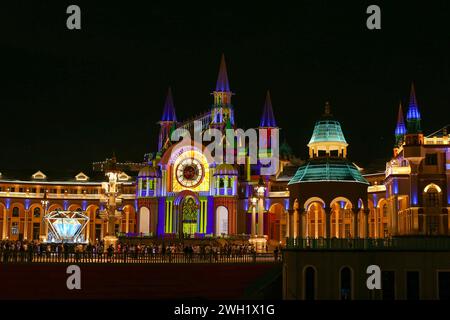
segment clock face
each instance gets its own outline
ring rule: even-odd
[[[178,165],[176,169],[176,176],[177,180],[182,186],[187,187],[194,187],[198,185],[202,180],[204,173],[203,167],[201,163],[197,160],[193,158],[188,158],[181,161]]]

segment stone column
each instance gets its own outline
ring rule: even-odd
[[[288,238],[290,237],[290,212],[288,211],[285,212],[286,216],[286,232],[285,237]]]
[[[326,232],[325,235],[326,239],[330,239],[331,237],[331,210],[333,210],[329,207],[326,207],[324,208],[325,212],[326,224],[325,228]]]
[[[374,236],[375,238],[379,238],[379,210],[378,208],[374,206],[373,211],[374,209]]]
[[[392,200],[392,235],[397,235],[398,233],[398,197],[399,196],[395,195]]]
[[[359,231],[358,216],[359,210],[358,208],[354,208],[352,209],[353,217],[353,227],[352,234],[353,238],[359,238]]]
[[[23,236],[24,240],[27,240],[28,236],[28,232],[27,231],[28,227],[28,223],[29,209],[28,209],[26,210],[25,211],[24,227],[24,231]]]
[[[126,221],[125,228],[125,233],[128,233],[129,231],[129,209],[127,209],[125,213],[125,223]],[[138,217],[138,215],[135,216]]]
[[[262,197],[261,196],[258,200],[258,236],[264,236],[264,198]]]
[[[306,238],[307,236],[307,231],[306,233],[307,227],[307,222],[308,224],[307,217],[307,211],[303,209],[301,211],[301,218],[300,216],[301,222],[301,236],[302,238]]]
[[[370,210],[367,208],[363,210],[364,216],[364,237],[365,239],[369,238],[369,216]]]
[[[297,211],[298,225],[298,237],[305,238],[304,229],[304,225],[305,221],[304,220],[304,209],[300,207]]]
[[[2,239],[6,239],[7,235],[8,235],[7,230],[7,217],[8,217],[7,213],[7,209],[5,207],[3,210],[3,222]]]

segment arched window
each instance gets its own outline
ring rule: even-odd
[[[40,218],[41,212],[40,208],[39,207],[35,207],[37,208],[34,208],[33,213],[34,218]]]
[[[426,207],[439,207],[440,205],[440,193],[438,189],[433,185],[429,186],[431,187],[427,187],[424,196],[425,200],[424,202]]]
[[[315,273],[315,269],[310,266],[306,268],[304,278],[304,284],[305,300],[315,300]]]
[[[384,204],[382,208],[383,216],[383,217],[387,217],[388,213],[388,209],[387,204]]]
[[[351,271],[349,267],[343,267],[340,272],[340,299],[343,300],[351,300],[352,294],[351,287],[352,289],[352,275]]]
[[[18,207],[14,207],[12,211],[12,217],[19,217],[19,209]]]

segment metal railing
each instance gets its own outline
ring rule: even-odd
[[[159,253],[155,254],[149,253],[115,253],[111,254],[103,253],[79,252],[45,252],[41,253],[31,252],[9,251],[4,250],[0,252],[0,262],[3,263],[129,263],[133,264],[150,263],[276,263],[281,262],[281,254],[276,256],[270,253],[246,254],[217,254],[211,253],[207,254],[187,253],[169,253],[163,254]]]
[[[440,251],[450,251],[450,237],[427,237],[398,237],[374,239],[370,238],[365,239],[363,238],[334,238],[330,239],[320,238],[286,238],[286,249],[313,250],[408,250],[415,251],[413,250]]]

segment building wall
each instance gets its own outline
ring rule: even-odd
[[[315,269],[315,299],[322,300],[341,300],[340,272],[343,267],[349,267],[352,274],[351,294],[353,299],[372,299],[379,300],[383,299],[383,290],[368,290],[366,283],[369,276],[366,272],[368,265],[378,265],[382,271],[394,271],[395,285],[395,299],[402,300],[407,298],[406,271],[419,271],[420,299],[438,299],[439,295],[438,278],[438,272],[450,272],[450,252],[434,251],[378,251],[374,252],[364,251],[341,251],[319,250],[315,251],[287,250],[284,252],[283,273],[283,299],[305,300],[306,296],[306,281],[305,274],[306,268],[310,266]]]

